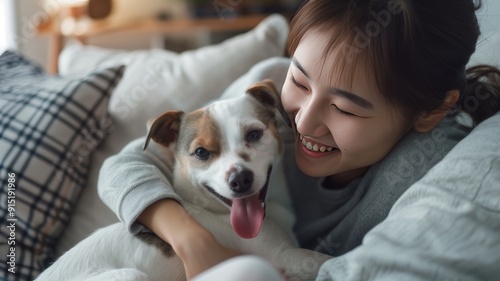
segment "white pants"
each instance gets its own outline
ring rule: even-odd
[[[283,279],[280,272],[267,261],[260,257],[247,255],[248,256],[239,256],[225,261],[202,273],[195,277],[192,281],[215,281],[213,280],[222,281],[282,281]]]

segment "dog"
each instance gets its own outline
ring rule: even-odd
[[[314,280],[321,265],[329,256],[297,247],[291,232],[291,224],[279,224],[279,210],[266,213],[266,209],[281,210],[277,203],[268,197],[268,188],[279,190],[275,197],[286,196],[285,187],[272,187],[271,173],[284,148],[278,128],[281,121],[289,121],[281,105],[279,95],[271,81],[265,80],[254,84],[238,97],[217,101],[192,112],[169,111],[148,122],[148,132],[144,146],[146,150],[151,141],[164,151],[173,151],[175,158],[174,179],[173,188],[183,200],[186,211],[213,234],[219,243],[246,254],[255,254],[263,257],[282,270],[288,280]],[[98,230],[64,254],[38,277],[37,281],[76,280],[186,280],[182,261],[172,250],[170,246],[152,233],[130,234],[122,222]]]

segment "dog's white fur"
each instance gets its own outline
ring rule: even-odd
[[[279,115],[275,109],[280,107],[278,94],[270,82],[266,81],[249,88],[247,93],[236,98],[216,102],[193,113],[171,112],[166,113],[151,123],[146,147],[151,137],[155,143],[175,149],[176,160],[174,189],[184,201],[184,207],[195,219],[211,232],[221,244],[244,253],[262,256],[284,271],[289,280],[314,280],[321,264],[330,257],[314,252],[297,248],[291,234],[291,221],[282,218],[284,208],[271,199],[269,195],[286,196],[286,190],[281,186],[273,186],[271,181],[267,202],[267,214],[257,238],[244,239],[237,235],[230,223],[230,207],[205,188],[210,187],[218,194],[228,199],[248,196],[259,193],[268,182],[268,167],[273,166],[282,149],[276,121]],[[186,280],[182,261],[174,254],[167,257],[156,247],[148,244],[128,233],[123,223],[117,223],[97,231],[71,249],[40,275],[37,280],[64,281],[77,280]],[[253,183],[249,189],[243,193],[235,193],[228,186],[228,171],[243,169],[254,173]],[[192,152],[200,145],[194,140],[199,133],[204,140],[213,138],[207,135],[214,134],[221,138],[214,146],[221,151],[212,153],[209,160],[196,159]],[[248,141],[248,133],[253,130],[262,131],[262,136],[256,141]],[[196,122],[203,122],[204,129],[200,134]],[[211,124],[216,124],[215,129],[206,128]]]

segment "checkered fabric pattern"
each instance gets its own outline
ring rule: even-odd
[[[55,246],[64,228],[68,223],[78,197],[86,182],[90,154],[102,140],[105,133],[104,121],[107,121],[107,107],[110,94],[123,75],[124,70],[123,66],[108,69],[91,74],[83,78],[66,78],[45,74],[41,68],[16,53],[8,51],[0,55],[0,187],[0,279],[13,280],[31,280],[53,261]]]

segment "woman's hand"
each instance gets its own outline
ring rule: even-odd
[[[174,249],[184,263],[186,274],[188,280],[219,263],[236,256],[241,255],[239,252],[221,245],[216,241],[212,234],[205,230],[204,233],[193,234],[185,237],[185,241],[178,244],[181,246]]]
[[[137,221],[145,226],[171,245],[173,249],[182,260],[185,268],[187,278],[190,279],[204,271],[223,261],[241,254],[231,249],[221,246],[209,232],[196,221],[173,199],[165,199],[154,203],[144,210],[139,217]]]

